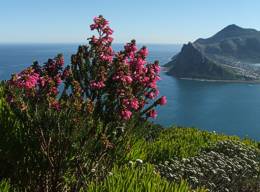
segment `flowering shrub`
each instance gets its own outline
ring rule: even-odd
[[[15,114],[15,120],[19,126],[11,128],[5,127],[13,141],[17,142],[22,149],[10,164],[12,174],[11,181],[27,187],[28,191],[35,190],[60,191],[68,176],[70,183],[66,190],[76,191],[80,188],[86,186],[89,180],[102,179],[111,167],[117,153],[123,154],[128,147],[124,145],[127,137],[136,125],[132,122],[141,122],[138,120],[158,116],[154,108],[158,105],[165,105],[167,100],[164,96],[156,100],[159,93],[157,85],[160,69],[159,62],[147,63],[146,58],[148,54],[147,48],[143,47],[138,50],[134,40],[126,44],[123,50],[116,53],[112,48],[112,36],[113,31],[103,17],[94,17],[94,23],[89,27],[99,35],[90,37],[88,45],[79,46],[77,53],[71,56],[71,65],[64,66],[64,58],[60,53],[55,59],[50,59],[42,66],[35,62],[30,67],[15,75],[8,81],[5,87],[5,95],[10,106],[11,112]],[[10,151],[11,156],[15,154],[14,148],[10,148],[7,139],[2,142],[6,144],[0,155],[5,151]],[[2,165],[0,175],[8,175],[8,170]],[[40,180],[34,179],[40,176]],[[0,158],[0,162],[5,160]]]
[[[107,121],[116,120],[118,121],[123,120],[123,121],[128,120],[135,115],[144,115],[155,118],[157,113],[152,108],[159,104],[162,105],[166,104],[166,98],[164,97],[158,100],[151,106],[145,109],[145,105],[149,104],[149,100],[154,99],[158,96],[159,92],[156,84],[159,79],[159,74],[160,68],[158,62],[151,63],[147,63],[146,58],[148,54],[148,50],[145,46],[138,50],[134,40],[124,46],[124,50],[118,52],[114,52],[111,45],[113,40],[111,36],[113,32],[108,25],[108,21],[101,16],[94,18],[94,24],[90,25],[91,30],[96,30],[98,34],[98,37],[94,36],[89,39],[89,46],[81,46],[76,54],[72,56],[72,70],[73,76],[80,84],[82,91],[82,96],[88,99],[93,106],[93,113],[100,116],[103,119]]]
[[[39,103],[45,103],[51,108],[58,110],[60,110],[60,104],[57,98],[59,91],[58,87],[62,82],[62,80],[66,79],[70,74],[68,69],[63,69],[64,60],[62,55],[58,55],[55,59],[49,59],[47,63],[42,67],[36,62],[30,67],[17,74],[13,75],[9,83],[10,89],[10,94],[8,99],[11,104],[15,104],[21,111],[25,111],[28,107],[28,105],[35,105]]]
[[[61,110],[61,98],[68,94],[68,89],[72,90],[72,97],[74,97],[74,103],[80,111],[84,110],[89,115],[93,115],[107,122],[116,121],[127,121],[133,116],[144,116],[155,118],[157,114],[154,108],[157,105],[166,105],[166,97],[164,96],[155,101],[151,106],[147,107],[149,100],[155,99],[159,93],[157,86],[157,81],[161,78],[159,77],[160,67],[158,61],[151,63],[147,63],[146,58],[148,54],[148,50],[145,46],[138,50],[134,40],[124,46],[124,50],[116,53],[111,47],[113,39],[111,36],[114,31],[109,27],[108,22],[101,16],[94,18],[94,24],[90,25],[91,30],[97,30],[98,36],[92,36],[89,40],[89,45],[84,46],[80,46],[77,53],[71,57],[71,65],[63,70],[64,60],[61,54],[54,59],[49,59],[47,63],[41,67],[37,63],[18,74],[14,75],[9,82],[10,86],[20,90],[18,95],[10,94],[10,101],[15,102],[21,110],[26,110],[28,103],[42,102],[47,103],[49,107],[57,110]],[[59,91],[58,87],[62,82],[66,85],[60,98],[58,97]]]

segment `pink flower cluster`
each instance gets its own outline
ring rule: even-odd
[[[105,87],[105,82],[107,79],[107,69],[112,62],[114,56],[114,52],[111,45],[113,39],[111,36],[113,32],[113,30],[108,26],[109,22],[102,16],[101,15],[99,16],[94,18],[94,24],[90,25],[91,30],[97,30],[99,35],[98,37],[94,36],[91,37],[89,43],[92,47],[92,51],[94,51],[98,59],[99,67],[95,68],[95,73],[91,74],[91,77],[89,85],[90,89],[95,90],[99,90]]]
[[[37,101],[41,99],[49,104],[49,107],[59,110],[61,109],[59,98],[59,85],[63,83],[65,88],[62,94],[66,93],[67,88],[71,90],[70,96],[65,98],[72,98],[73,105],[75,105],[77,110],[86,110],[84,103],[88,100],[88,112],[95,113],[103,113],[101,114],[96,114],[109,120],[113,119],[126,121],[130,119],[134,116],[143,116],[156,118],[157,114],[154,108],[158,105],[165,105],[167,101],[165,96],[158,99],[159,91],[157,86],[160,70],[159,62],[149,63],[146,59],[149,53],[147,47],[142,47],[138,50],[135,39],[125,45],[122,51],[115,53],[111,46],[113,39],[112,37],[113,31],[109,26],[109,22],[102,16],[94,17],[94,23],[90,26],[91,30],[96,30],[99,36],[92,36],[89,40],[89,45],[79,47],[77,54],[71,56],[71,65],[63,69],[64,61],[62,55],[58,55],[55,59],[50,59],[42,67],[36,63],[31,67],[14,76],[10,81],[11,86],[17,87],[25,90],[26,94],[20,96],[26,100],[31,100],[26,96],[35,97]]]
[[[94,20],[94,24],[91,24],[90,26],[91,30],[95,30],[95,29],[99,31],[100,30],[101,30],[108,35],[110,35],[114,32],[113,31],[108,25],[109,25],[109,21],[108,21],[105,19],[104,18],[102,15],[97,16],[99,17],[94,17],[93,22]]]
[[[90,84],[90,88],[93,89],[103,89],[101,88],[105,87],[105,85],[103,81],[95,82],[96,81],[91,81]]]
[[[137,110],[139,109],[139,102],[137,98],[133,98],[133,99],[128,100],[130,99],[123,99],[122,105],[126,107],[127,109],[132,110],[130,109]]]
[[[12,79],[11,83],[19,88],[23,88],[29,91],[32,89],[36,88],[37,84],[39,80],[39,74],[35,72],[36,71],[32,68],[28,68],[20,73],[13,76]]]
[[[125,45],[125,50],[117,54],[116,57],[120,64],[121,65],[116,68],[116,72],[113,78],[117,83],[122,84],[122,88],[124,93],[122,95],[122,89],[120,92],[120,96],[122,96],[124,100],[129,100],[129,102],[123,102],[122,109],[123,111],[127,110],[131,111],[132,110],[142,110],[145,104],[149,103],[149,99],[155,99],[159,95],[159,91],[157,87],[157,81],[160,80],[159,74],[160,70],[159,64],[157,61],[153,63],[147,63],[146,58],[148,55],[148,49],[144,46],[138,51],[134,40],[133,41]],[[155,110],[150,110],[147,116],[154,118],[157,116]],[[132,107],[127,103],[131,103],[131,99],[128,99],[130,94],[130,98],[135,98],[135,103],[134,103],[136,107]],[[127,113],[121,113],[123,119],[130,118],[130,115],[124,116]],[[162,105],[166,103],[165,97],[162,97],[161,101]],[[125,86],[131,87],[131,92],[127,91],[127,87],[123,88]],[[141,103],[143,104],[137,107],[137,103]],[[137,94],[140,97],[136,97]]]
[[[127,84],[131,84],[133,80],[131,76],[127,75],[124,75],[122,72],[121,74],[120,73],[116,74],[114,77],[113,75],[113,80],[118,81],[120,81]]]
[[[122,110],[121,113],[122,118],[125,120],[129,120],[131,118],[132,114],[133,113],[129,110]]]
[[[147,115],[148,117],[155,118],[157,117],[157,112],[153,109],[151,110],[147,113]]]
[[[70,71],[67,67],[66,70],[62,71],[62,68],[64,64],[64,60],[62,55],[58,55],[55,59],[49,59],[47,63],[43,66],[41,66],[36,63],[30,67],[24,70],[20,73],[14,75],[10,81],[9,79],[9,86],[19,88],[20,90],[24,90],[17,98],[22,98],[25,100],[31,101],[31,97],[36,97],[36,100],[45,99],[49,102],[49,106],[57,110],[61,109],[60,108],[59,103],[56,97],[59,94],[58,87],[66,77],[67,79],[70,75]],[[15,98],[15,94],[10,97]]]
[[[122,119],[127,120],[131,118],[137,111],[141,112],[147,103],[152,103],[148,101],[154,99],[159,95],[159,91],[157,87],[157,81],[160,80],[159,74],[160,70],[159,62],[149,63],[145,60],[149,53],[147,48],[143,47],[138,50],[135,40],[132,41],[124,46],[124,50],[114,54],[111,45],[113,39],[110,35],[114,32],[108,25],[110,23],[101,16],[94,18],[94,23],[90,26],[91,30],[97,30],[99,37],[93,36],[90,40],[90,44],[95,53],[98,53],[98,57],[100,61],[107,62],[107,64],[101,63],[99,64],[99,68],[95,74],[95,76],[90,82],[90,88],[96,90],[102,89],[106,87],[108,91],[108,94],[113,94],[118,101],[120,102],[119,113]],[[146,111],[146,115],[150,117],[155,118],[157,115],[156,111],[154,109]],[[159,104],[162,105],[166,104],[166,97],[162,97],[155,102],[154,106]],[[106,72],[103,71],[105,67]]]
[[[158,104],[161,105],[165,105],[167,102],[166,96],[162,96],[158,101]]]

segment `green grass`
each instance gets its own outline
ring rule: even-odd
[[[153,192],[187,192],[192,191],[186,181],[182,181],[182,182],[178,184],[169,182],[165,179],[161,177],[154,171],[154,167],[150,164],[145,165],[138,165],[128,166],[124,166],[120,168],[116,166],[112,169],[112,175],[108,176],[103,182],[96,184],[97,183],[92,183],[89,185],[88,192],[142,192],[146,191]],[[206,189],[197,189],[196,192],[206,192]]]

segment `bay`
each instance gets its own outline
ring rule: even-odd
[[[185,80],[181,80],[167,75],[161,71],[161,80],[158,84],[161,95],[166,95],[168,102],[166,106],[158,107],[158,118],[153,121],[167,127],[174,125],[194,127],[206,130],[231,135],[237,135],[241,137],[248,137],[253,139],[260,140],[260,84],[241,83],[213,82]],[[58,53],[63,53],[65,58],[65,63],[69,63],[71,54],[75,53],[77,49],[77,44],[0,44],[0,80],[9,79],[11,74],[18,72],[31,64],[35,59],[42,63],[53,57]],[[158,60],[163,64],[170,60],[170,58],[180,50],[181,45],[160,45],[148,44],[149,52],[149,61]],[[119,50],[124,46],[121,44],[116,44],[114,47],[115,50]]]

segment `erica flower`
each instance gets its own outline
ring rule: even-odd
[[[157,112],[153,109],[149,111],[147,115],[149,116],[147,117],[156,118],[157,116]]]
[[[139,52],[141,56],[146,57],[148,54],[148,49],[145,47],[142,48],[142,50],[141,48]]]
[[[131,76],[127,75],[128,76],[124,76],[121,78],[123,82],[125,82],[129,84],[133,83],[131,82],[133,81]]]
[[[121,112],[121,117],[125,120],[129,120],[131,118],[132,114],[132,112],[128,110],[124,110],[122,111]]]
[[[147,97],[150,99],[154,99],[156,96],[154,92],[149,92],[151,93],[148,93]]]
[[[166,96],[162,96],[158,101],[158,104],[161,105],[165,105],[167,102]]]
[[[63,70],[62,78],[65,79],[71,76],[72,73],[69,67],[68,67],[66,68],[65,68],[64,72]]]
[[[55,81],[58,85],[62,83],[62,81],[60,75],[56,75],[58,76],[55,76]]]
[[[96,81],[98,82],[94,81],[91,81],[90,84],[90,88],[95,89],[100,89],[104,87],[105,87],[104,81]]]
[[[25,88],[27,89],[31,89],[35,87],[39,78],[39,75],[36,73],[33,74],[27,77],[27,78],[25,82]]]
[[[51,87],[49,94],[52,95],[57,95],[58,94],[58,90],[57,87]]]
[[[156,61],[153,66],[154,67],[154,71],[157,73],[161,72],[160,71],[160,68],[159,63],[160,62]]]
[[[104,28],[103,31],[106,35],[112,35],[113,34],[113,30],[108,26]]]
[[[131,107],[136,110],[139,108],[139,103],[137,99],[135,97],[131,102]]]

